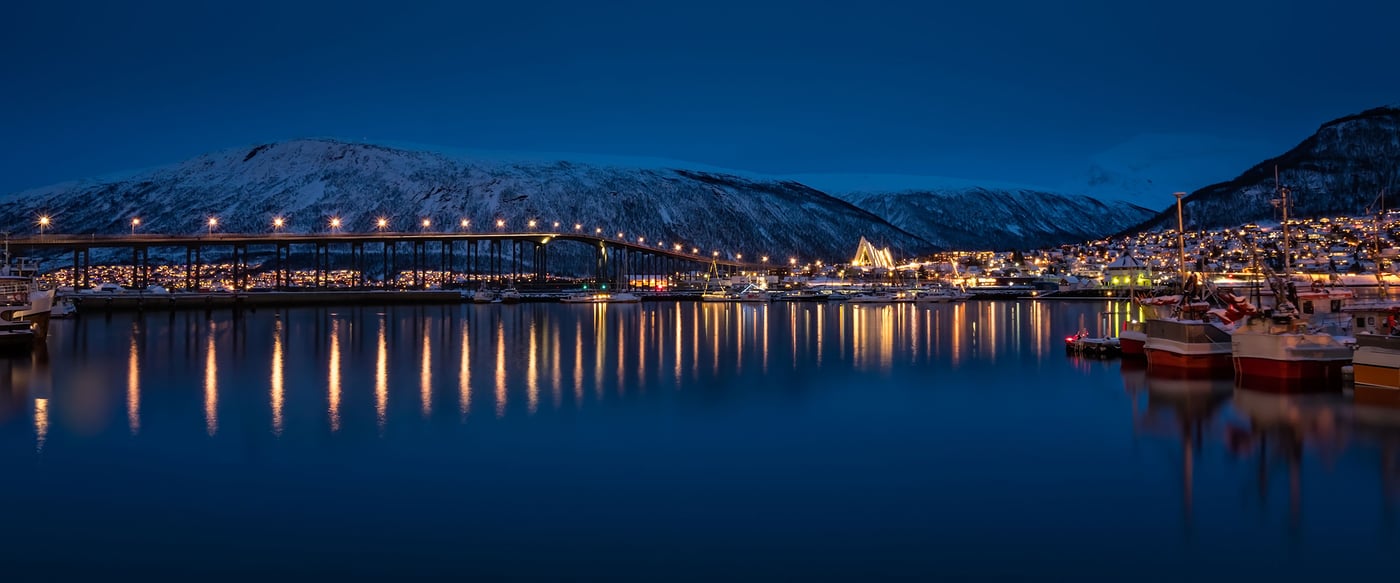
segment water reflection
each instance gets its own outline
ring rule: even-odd
[[[204,412],[207,436],[213,437],[218,431],[218,372],[215,347],[215,337],[216,327],[211,321],[206,341],[204,376]]]
[[[283,368],[284,364],[282,332],[282,322],[280,318],[274,323],[273,334],[273,352],[271,364],[271,376],[270,381],[273,433],[278,436],[282,434],[284,426],[283,410],[285,398]]]
[[[134,436],[138,434],[140,429],[140,362],[138,349],[139,329],[134,322],[131,329],[131,336],[127,367],[127,382],[126,401],[128,425],[130,434]]]
[[[341,374],[340,321],[333,318],[329,334],[329,355],[327,367],[327,413],[330,428],[332,432],[339,431],[341,418]]]
[[[388,357],[386,336],[387,332],[387,323],[384,318],[380,318],[377,330],[375,382],[375,405],[378,428],[382,436],[387,420],[388,388]]]

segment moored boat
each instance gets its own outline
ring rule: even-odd
[[[1387,335],[1363,333],[1356,335],[1357,348],[1353,356],[1353,365],[1354,401],[1360,404],[1367,404],[1400,407],[1400,335],[1392,334]]]
[[[1332,334],[1310,330],[1308,323],[1292,314],[1253,316],[1231,334],[1232,350],[1236,381],[1241,387],[1255,390],[1281,392],[1311,392],[1340,390],[1342,382],[1342,368],[1352,362],[1353,350]]]
[[[563,297],[560,301],[564,303],[586,303],[590,304],[609,303],[635,303],[640,302],[640,296],[626,292],[614,292],[599,291],[595,292],[580,292]]]

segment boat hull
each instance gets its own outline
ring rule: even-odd
[[[1147,320],[1144,332],[1146,337],[1144,351],[1148,364],[1149,373],[1177,377],[1199,377],[1204,378],[1227,377],[1233,374],[1233,364],[1229,333],[1211,323],[1194,320]]]
[[[1123,330],[1119,335],[1120,350],[1123,357],[1144,358],[1145,354],[1144,348],[1146,341],[1146,335],[1138,331]]]

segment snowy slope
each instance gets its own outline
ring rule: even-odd
[[[917,190],[898,192],[852,192],[839,195],[908,231],[919,235],[937,245],[962,249],[992,249],[996,250],[1038,248],[1099,238],[1119,231],[1152,215],[1152,211],[1124,202],[1104,202],[1085,196],[1067,195],[1028,189],[996,190],[977,187],[954,187],[941,190]]]
[[[1205,135],[1183,134],[1141,134],[1125,142],[1091,157],[1086,168],[1074,179],[1062,185],[1056,190],[1083,194],[1103,200],[1121,200],[1156,208],[1174,203],[1173,192],[1190,192],[1234,175],[1242,168],[1268,155],[1272,151],[1267,144]]]

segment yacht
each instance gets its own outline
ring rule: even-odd
[[[587,291],[583,291],[563,297],[560,301],[564,303],[585,303],[589,304],[610,303],[636,303],[640,302],[640,296],[627,292]]]

